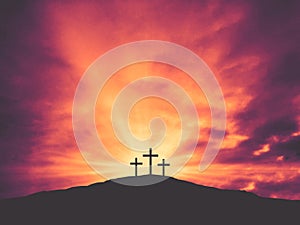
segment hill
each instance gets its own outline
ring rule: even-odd
[[[259,197],[254,194],[242,191],[222,190],[203,186],[171,178],[162,182],[147,186],[127,186],[108,181],[102,183],[98,183],[83,187],[76,187],[64,190],[41,192],[24,197],[4,200],[0,200],[0,224],[121,224],[218,224],[299,224],[300,201],[270,199]],[[142,176],[140,177],[119,178],[122,179],[144,180],[151,179],[159,179],[159,176]]]

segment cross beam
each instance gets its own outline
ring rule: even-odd
[[[130,162],[130,165],[135,165],[135,176],[137,176],[137,169],[138,165],[142,165],[143,163],[142,162],[138,162],[138,161],[137,157],[136,157],[134,162]]]
[[[157,166],[162,166],[162,175],[165,176],[165,166],[170,166],[170,164],[169,163],[165,163],[165,159],[162,159],[162,163],[157,164]]]
[[[149,149],[149,154],[143,154],[143,157],[149,157],[149,173],[151,176],[152,172],[152,157],[158,157],[158,154],[152,154],[152,148]]]

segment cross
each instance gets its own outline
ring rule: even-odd
[[[165,159],[162,159],[162,163],[157,164],[157,166],[162,166],[162,175],[165,176],[165,166],[170,166],[170,164],[169,163],[165,163]]]
[[[158,154],[152,154],[152,148],[149,149],[149,154],[143,154],[143,157],[149,157],[149,173],[151,176],[152,172],[152,157],[158,157]]]
[[[130,162],[130,165],[135,165],[135,176],[137,176],[137,169],[138,165],[142,165],[143,163],[142,162],[138,162],[137,157],[136,157],[134,162]]]

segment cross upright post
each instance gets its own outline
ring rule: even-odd
[[[142,165],[143,163],[142,162],[138,162],[137,157],[136,157],[134,162],[130,162],[130,165],[135,165],[135,176],[137,176],[137,169],[138,165]]]
[[[170,164],[169,163],[165,163],[165,159],[162,159],[162,163],[157,164],[157,166],[162,166],[162,175],[165,176],[165,166],[170,166]]]
[[[149,149],[149,154],[143,154],[143,157],[149,157],[149,174],[152,175],[152,157],[158,157],[158,154],[152,154],[152,148]]]

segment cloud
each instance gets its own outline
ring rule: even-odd
[[[236,57],[249,51],[253,51],[263,52],[267,59],[264,73],[253,72],[252,76],[259,77],[258,81],[251,85],[248,89],[251,99],[244,109],[236,111],[234,120],[239,133],[248,136],[249,139],[242,141],[236,148],[235,152],[218,159],[225,162],[260,160],[267,161],[274,158],[274,155],[284,154],[290,159],[299,160],[298,154],[293,147],[288,151],[279,150],[279,146],[284,146],[288,147],[286,140],[290,138],[294,132],[299,131],[299,125],[297,119],[299,112],[299,108],[294,102],[295,98],[300,94],[298,89],[300,81],[299,75],[299,52],[296,48],[298,40],[296,31],[297,23],[297,12],[295,9],[300,7],[298,1],[288,1],[286,5],[276,1],[256,1],[249,9],[247,18],[240,29],[240,34],[236,38],[236,43],[235,47],[231,52],[232,57]],[[254,157],[252,153],[266,144],[270,144],[270,152]],[[274,143],[274,138],[279,140]]]
[[[226,148],[221,150],[214,164],[219,168],[213,173],[207,170],[204,181],[193,175],[186,178],[204,182],[212,180],[214,185],[229,188],[240,188],[254,182],[256,191],[268,196],[277,184],[289,189],[284,196],[291,199],[299,193],[291,186],[299,183],[297,179],[288,178],[288,172],[283,172],[281,183],[261,181],[259,177],[263,174],[270,176],[265,170],[255,170],[253,167],[278,169],[278,163],[295,168],[299,160],[299,114],[299,55],[298,45],[299,9],[299,1],[221,1],[137,1],[116,1],[112,2],[98,1],[74,1],[70,3],[58,1],[40,1],[36,2],[2,1],[0,9],[1,48],[0,87],[0,146],[1,150],[0,165],[0,196],[14,196],[40,190],[60,188],[73,185],[87,183],[98,179],[91,169],[87,167],[78,150],[72,135],[71,108],[76,85],[84,71],[94,59],[106,51],[121,44],[132,41],[150,39],[157,39],[175,42],[189,48],[202,57],[215,73],[224,92],[228,111],[228,124]],[[252,164],[252,178],[243,180],[248,174],[240,174],[240,169]],[[227,167],[231,168],[228,173],[229,181],[225,182],[222,174]],[[262,149],[270,149],[256,156],[252,153]],[[203,113],[202,119],[207,127],[207,113]],[[208,132],[201,136],[202,143]],[[192,84],[187,86],[194,91]],[[234,184],[235,177],[239,185]]]
[[[298,188],[300,184],[300,176],[298,176],[287,180],[276,182],[257,182],[255,185],[256,192],[263,196],[266,196],[276,198],[291,198],[296,200],[300,198],[300,194],[298,192]]]
[[[0,132],[1,136],[0,143],[1,152],[0,163],[1,176],[0,185],[2,189],[0,196],[4,193],[13,191],[16,180],[22,181],[26,184],[26,177],[32,176],[29,171],[31,156],[34,147],[36,147],[47,132],[47,113],[52,109],[57,97],[61,92],[56,83],[62,79],[55,74],[69,66],[54,51],[51,47],[49,42],[49,35],[46,28],[40,22],[40,16],[37,3],[29,2],[6,1],[1,3],[1,10],[0,14],[1,26],[1,32],[0,41],[1,47],[0,56],[1,60],[0,75]]]

